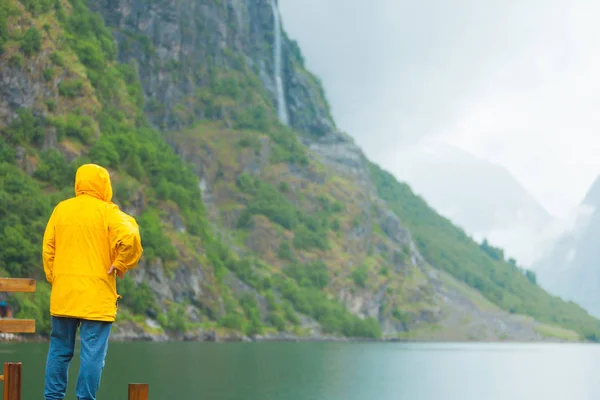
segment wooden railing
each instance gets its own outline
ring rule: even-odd
[[[0,376],[0,380],[4,380],[3,400],[21,400],[22,396],[22,364],[20,363],[4,363],[3,375]],[[6,278],[0,278],[0,292],[13,292],[32,293],[36,291],[36,281],[32,279]],[[9,319],[2,318],[0,321],[0,333],[35,333],[35,320],[19,319],[7,318]]]
[[[0,292],[13,292],[32,293],[36,291],[36,281],[32,279],[8,278],[0,278]],[[8,319],[0,319],[0,333],[35,333],[35,320],[27,319],[16,319],[10,318]]]
[[[22,363],[4,363],[3,375],[0,375],[0,381],[4,381],[3,400],[22,400]],[[0,278],[0,292],[9,292],[34,293],[36,290],[36,281],[32,279],[10,278]],[[9,319],[0,318],[0,333],[35,333],[35,320],[7,318]],[[149,388],[148,384],[130,384],[128,390],[128,400],[148,400],[149,392]]]

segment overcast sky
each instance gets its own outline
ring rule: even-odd
[[[323,80],[338,126],[353,136],[372,159],[393,172],[393,160],[399,149],[423,138],[444,141],[506,167],[550,213],[562,217],[581,201],[600,169],[600,2],[572,0],[278,0],[287,33],[301,44],[309,68]]]

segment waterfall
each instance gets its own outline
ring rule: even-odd
[[[278,8],[277,7],[276,0],[271,0],[271,4],[273,11],[275,37],[274,50],[275,80],[277,93],[277,100],[278,116],[281,123],[288,126],[288,118],[287,107],[282,77],[282,40],[281,38],[282,34]]]

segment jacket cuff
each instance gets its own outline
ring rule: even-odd
[[[124,263],[119,262],[115,262],[113,265],[116,269],[122,272],[127,272],[127,268],[122,264]]]

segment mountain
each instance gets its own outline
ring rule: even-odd
[[[576,211],[570,229],[556,241],[554,246],[548,254],[539,261],[535,267],[538,272],[541,283],[549,290],[568,300],[578,303],[595,316],[600,316],[600,273],[597,268],[600,261],[600,249],[598,245],[600,238],[600,177],[591,187],[585,198]]]
[[[245,338],[334,337],[489,340],[598,339],[600,323],[579,307],[549,295],[536,284],[534,274],[504,260],[503,250],[474,241],[431,208],[407,186],[369,161],[350,137],[336,128],[320,81],[305,68],[300,48],[283,30],[274,0],[98,0],[10,0],[0,3],[0,231],[0,273],[4,276],[32,276],[40,281],[38,293],[9,297],[17,316],[36,318],[40,334],[49,333],[48,286],[43,280],[39,249],[43,230],[54,204],[73,194],[74,171],[81,163],[96,162],[110,169],[117,204],[138,219],[145,251],[140,266],[117,285],[122,297],[114,337],[118,339],[159,339],[169,337],[193,340],[237,340]]]
[[[539,258],[548,244],[547,230],[555,223],[553,218],[504,167],[479,158],[452,146],[431,142],[422,143],[406,148],[398,154],[394,162],[394,170],[399,178],[407,182],[437,210],[443,215],[463,228],[478,241],[485,239],[505,249],[508,256],[515,258],[525,265],[530,265]]]

